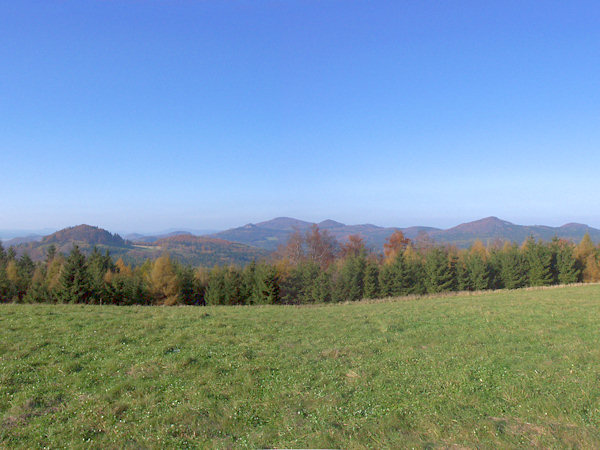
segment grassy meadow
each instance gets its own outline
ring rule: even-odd
[[[599,447],[600,443],[600,285],[587,285],[536,290],[502,291],[477,294],[390,301],[296,307],[287,306],[219,307],[129,307],[62,305],[0,305],[0,447],[150,448],[185,447],[305,447],[356,448],[476,446]]]

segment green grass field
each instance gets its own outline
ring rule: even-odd
[[[447,297],[306,307],[133,307],[46,305],[0,305],[0,447],[93,447],[97,448],[224,447],[333,447],[338,448],[430,446],[478,446],[599,447],[600,438],[600,285],[542,289]]]

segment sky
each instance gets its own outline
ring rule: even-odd
[[[558,225],[577,221],[600,228],[600,3],[580,1],[324,1],[38,0],[0,1],[0,229],[60,228],[85,223],[121,232],[147,232],[171,228],[222,229],[285,215],[316,222],[329,218],[348,223],[373,223],[384,226],[430,225],[444,228],[492,215],[520,224]]]

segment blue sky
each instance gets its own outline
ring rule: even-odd
[[[403,226],[419,224],[445,227],[491,215],[522,224],[560,225],[573,220],[600,227],[600,6],[599,2],[527,1],[267,1],[74,1],[0,1],[0,215],[0,228],[59,228],[86,222],[116,231],[153,231],[172,227],[225,228],[285,215],[316,221],[331,218],[345,222]]]

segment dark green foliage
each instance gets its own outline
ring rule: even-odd
[[[566,284],[575,283],[581,280],[581,269],[577,260],[574,255],[573,246],[566,243],[558,248],[556,256],[556,266],[558,282],[562,284]]]
[[[245,304],[248,298],[244,296],[244,287],[242,283],[243,278],[238,268],[231,266],[223,268],[214,268],[211,272],[205,294],[205,300],[206,304],[215,305],[219,304],[234,305]]]
[[[204,290],[197,281],[194,276],[194,272],[191,267],[183,266],[176,266],[176,272],[179,289],[179,304],[196,305],[203,304]]]
[[[91,283],[87,271],[87,265],[85,257],[79,250],[78,246],[75,244],[62,269],[59,288],[57,294],[59,300],[64,303],[88,303],[92,301]]]
[[[335,290],[333,296],[333,301],[354,301],[363,298],[364,282],[364,278],[366,266],[366,258],[362,255],[357,256],[350,256],[343,262],[335,284]]]
[[[428,293],[436,293],[454,290],[456,286],[456,272],[449,258],[448,252],[444,248],[434,247],[427,252],[425,259],[425,270],[426,276],[425,283]]]
[[[332,280],[331,273],[328,269],[323,271],[321,271],[315,280],[310,290],[310,298],[315,302],[324,303],[332,301]]]
[[[22,300],[24,297],[32,280],[33,275],[35,268],[35,266],[29,255],[25,254],[17,261],[17,280],[14,286],[13,294],[18,300]]]
[[[484,290],[489,288],[490,280],[490,270],[486,261],[478,254],[474,254],[468,256],[465,260],[465,267],[468,275],[467,288],[469,290]]]
[[[87,268],[91,300],[95,303],[103,304],[104,303],[110,303],[110,301],[106,287],[105,278],[107,272],[114,271],[115,267],[113,262],[107,251],[105,254],[100,253],[96,247],[94,247],[92,253],[87,259]]]
[[[514,289],[523,287],[527,284],[528,280],[527,274],[528,268],[527,260],[517,247],[513,245],[501,253],[499,257],[500,263],[500,276],[502,287],[509,289]]]
[[[256,267],[254,275],[254,282],[252,288],[252,292],[249,303],[254,304],[274,304],[279,303],[280,299],[279,286],[279,278],[275,267],[265,264],[261,264]]]
[[[529,284],[532,286],[547,286],[553,284],[555,279],[554,266],[555,260],[554,262],[555,256],[550,247],[540,242],[535,242],[533,238],[529,238],[525,247],[525,255],[528,265],[528,272]]]
[[[379,283],[379,268],[377,264],[371,261],[368,261],[365,269],[364,282],[364,297],[372,299],[373,298],[377,298],[380,296]]]
[[[107,294],[110,299],[112,304],[121,305],[149,304],[151,296],[143,280],[138,276],[127,276],[117,273],[112,278],[111,282],[106,286]]]

